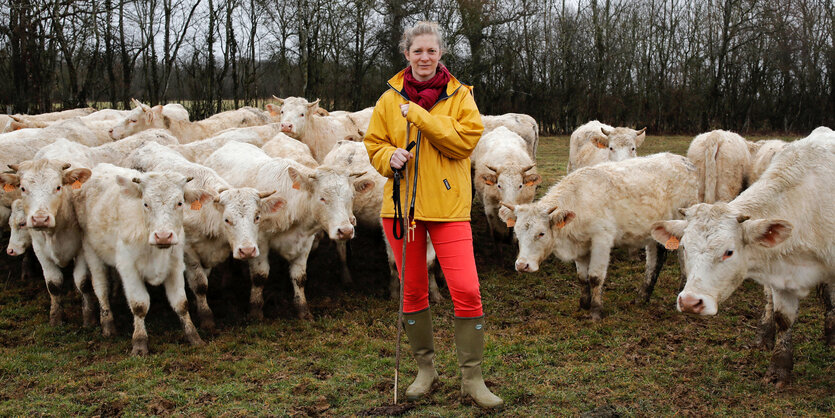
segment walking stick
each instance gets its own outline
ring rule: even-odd
[[[401,169],[395,171],[395,182],[393,190],[393,196],[395,199],[395,215],[394,236],[397,240],[396,224],[398,220],[398,213],[400,213],[401,231],[403,241],[402,246],[399,298],[397,325],[394,389],[394,404],[398,404],[398,394],[399,370],[401,355],[401,345],[403,326],[404,285],[405,281],[406,263],[406,252],[407,244],[410,240],[410,234],[409,219],[413,214],[415,200],[414,195],[417,178],[417,156],[415,162],[415,175],[413,181],[414,185],[411,197],[411,204],[404,217],[402,213],[402,207],[410,202],[410,197],[408,167],[408,159]],[[400,180],[401,175],[406,185],[405,198],[403,202],[399,202]],[[409,140],[410,136],[410,125],[407,120],[406,131],[406,139]],[[409,151],[417,144],[411,141],[405,149]],[[398,212],[398,204],[400,207],[400,212]],[[420,139],[418,136],[418,144]]]

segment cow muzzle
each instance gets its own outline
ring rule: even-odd
[[[167,248],[177,243],[176,236],[173,231],[163,231],[159,232],[154,232],[152,235],[152,239],[151,244],[160,248]]]
[[[39,211],[30,217],[31,228],[49,228],[54,227],[54,218],[48,213]]]
[[[518,272],[536,272],[538,269],[538,265],[530,263],[524,259],[516,259],[515,267]]]
[[[354,237],[354,229],[352,225],[345,225],[347,226],[342,226],[338,228],[335,234],[332,238],[339,240],[348,240]]]
[[[282,122],[280,125],[281,131],[285,133],[292,133],[294,128],[294,124],[285,122]]]
[[[258,247],[254,246],[249,246],[247,247],[240,247],[236,250],[234,254],[234,258],[239,260],[250,259],[257,257],[259,253]]]
[[[688,292],[683,292],[678,295],[677,302],[677,307],[680,312],[702,315],[715,315],[717,311],[717,305],[712,297],[704,295]]]

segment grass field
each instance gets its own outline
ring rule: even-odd
[[[49,299],[42,280],[21,281],[19,261],[2,255],[0,267],[0,415],[256,415],[303,416],[356,415],[392,402],[396,302],[387,298],[387,270],[382,245],[372,239],[377,233],[368,231],[353,241],[352,271],[357,284],[351,289],[340,288],[334,246],[323,243],[309,261],[307,294],[315,320],[304,322],[294,319],[286,268],[277,260],[265,293],[265,321],[253,324],[244,318],[250,282],[241,265],[233,265],[232,273],[211,278],[209,300],[220,326],[217,335],[204,335],[206,347],[190,348],[160,288],[151,291],[152,308],[147,318],[151,355],[143,358],[130,357],[132,321],[122,295],[114,300],[119,336],[108,340],[98,330],[82,328],[80,299],[73,291],[65,303],[68,318],[62,327],[48,326]],[[523,275],[512,270],[516,250],[507,245],[499,257],[490,242],[480,205],[474,207],[473,228],[488,331],[484,370],[488,386],[506,401],[505,416],[577,415],[588,412],[646,416],[671,415],[766,415],[833,416],[835,410],[835,352],[822,342],[823,310],[814,296],[803,301],[795,328],[795,381],[780,391],[762,381],[771,353],[751,348],[762,303],[761,287],[746,282],[714,318],[701,318],[676,313],[674,304],[679,272],[674,257],[669,257],[649,305],[633,304],[643,271],[641,256],[615,250],[604,293],[605,319],[594,324],[578,308],[579,289],[573,266],[550,258],[537,273]],[[434,307],[437,365],[442,384],[430,399],[412,406],[407,415],[472,416],[482,412],[460,402],[452,328],[452,304],[448,299]],[[545,179],[540,194],[563,175],[568,153],[566,137],[548,137],[540,141],[539,167]],[[649,137],[641,153],[668,150],[684,154],[690,137]],[[401,367],[404,389],[417,369],[407,355]]]

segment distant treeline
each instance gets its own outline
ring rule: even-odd
[[[446,29],[449,50],[443,60],[458,79],[475,86],[475,98],[483,114],[522,112],[536,117],[544,133],[565,133],[592,118],[614,125],[648,127],[650,133],[692,133],[719,127],[743,132],[807,132],[819,125],[835,126],[835,11],[830,0],[211,0],[0,0],[0,83],[0,111],[35,113],[63,107],[89,106],[127,107],[131,96],[152,104],[185,100],[194,119],[231,107],[261,104],[272,95],[320,98],[327,109],[355,110],[373,105],[385,88],[385,80],[406,64],[397,44],[404,27],[418,20],[436,20]]]

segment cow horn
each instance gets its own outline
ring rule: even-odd
[[[535,164],[522,168],[521,172],[524,173],[534,168],[535,166]]]
[[[645,133],[647,128],[645,127],[635,133],[637,134],[635,135],[639,136]]]
[[[19,171],[19,167],[18,164],[9,164],[8,167],[15,172]]]
[[[738,215],[737,218],[738,223],[742,223],[750,219],[750,216],[746,215]]]
[[[62,166],[61,171],[62,169],[62,171],[67,169],[71,167],[71,163],[64,163]]]
[[[515,205],[509,204],[503,201],[501,201],[500,204],[501,205],[508,208],[509,209],[513,211],[515,211]]]
[[[258,195],[260,199],[263,199],[270,196],[276,192],[276,190],[271,190],[273,191],[265,192],[258,192]]]
[[[489,165],[485,164],[485,167],[497,174],[499,170]]]
[[[361,171],[363,172],[359,172],[351,173],[350,176],[353,177],[360,177],[366,174],[368,172],[366,171]]]
[[[141,183],[141,181],[138,177],[134,177],[133,179],[132,177],[132,182],[139,184]]]

